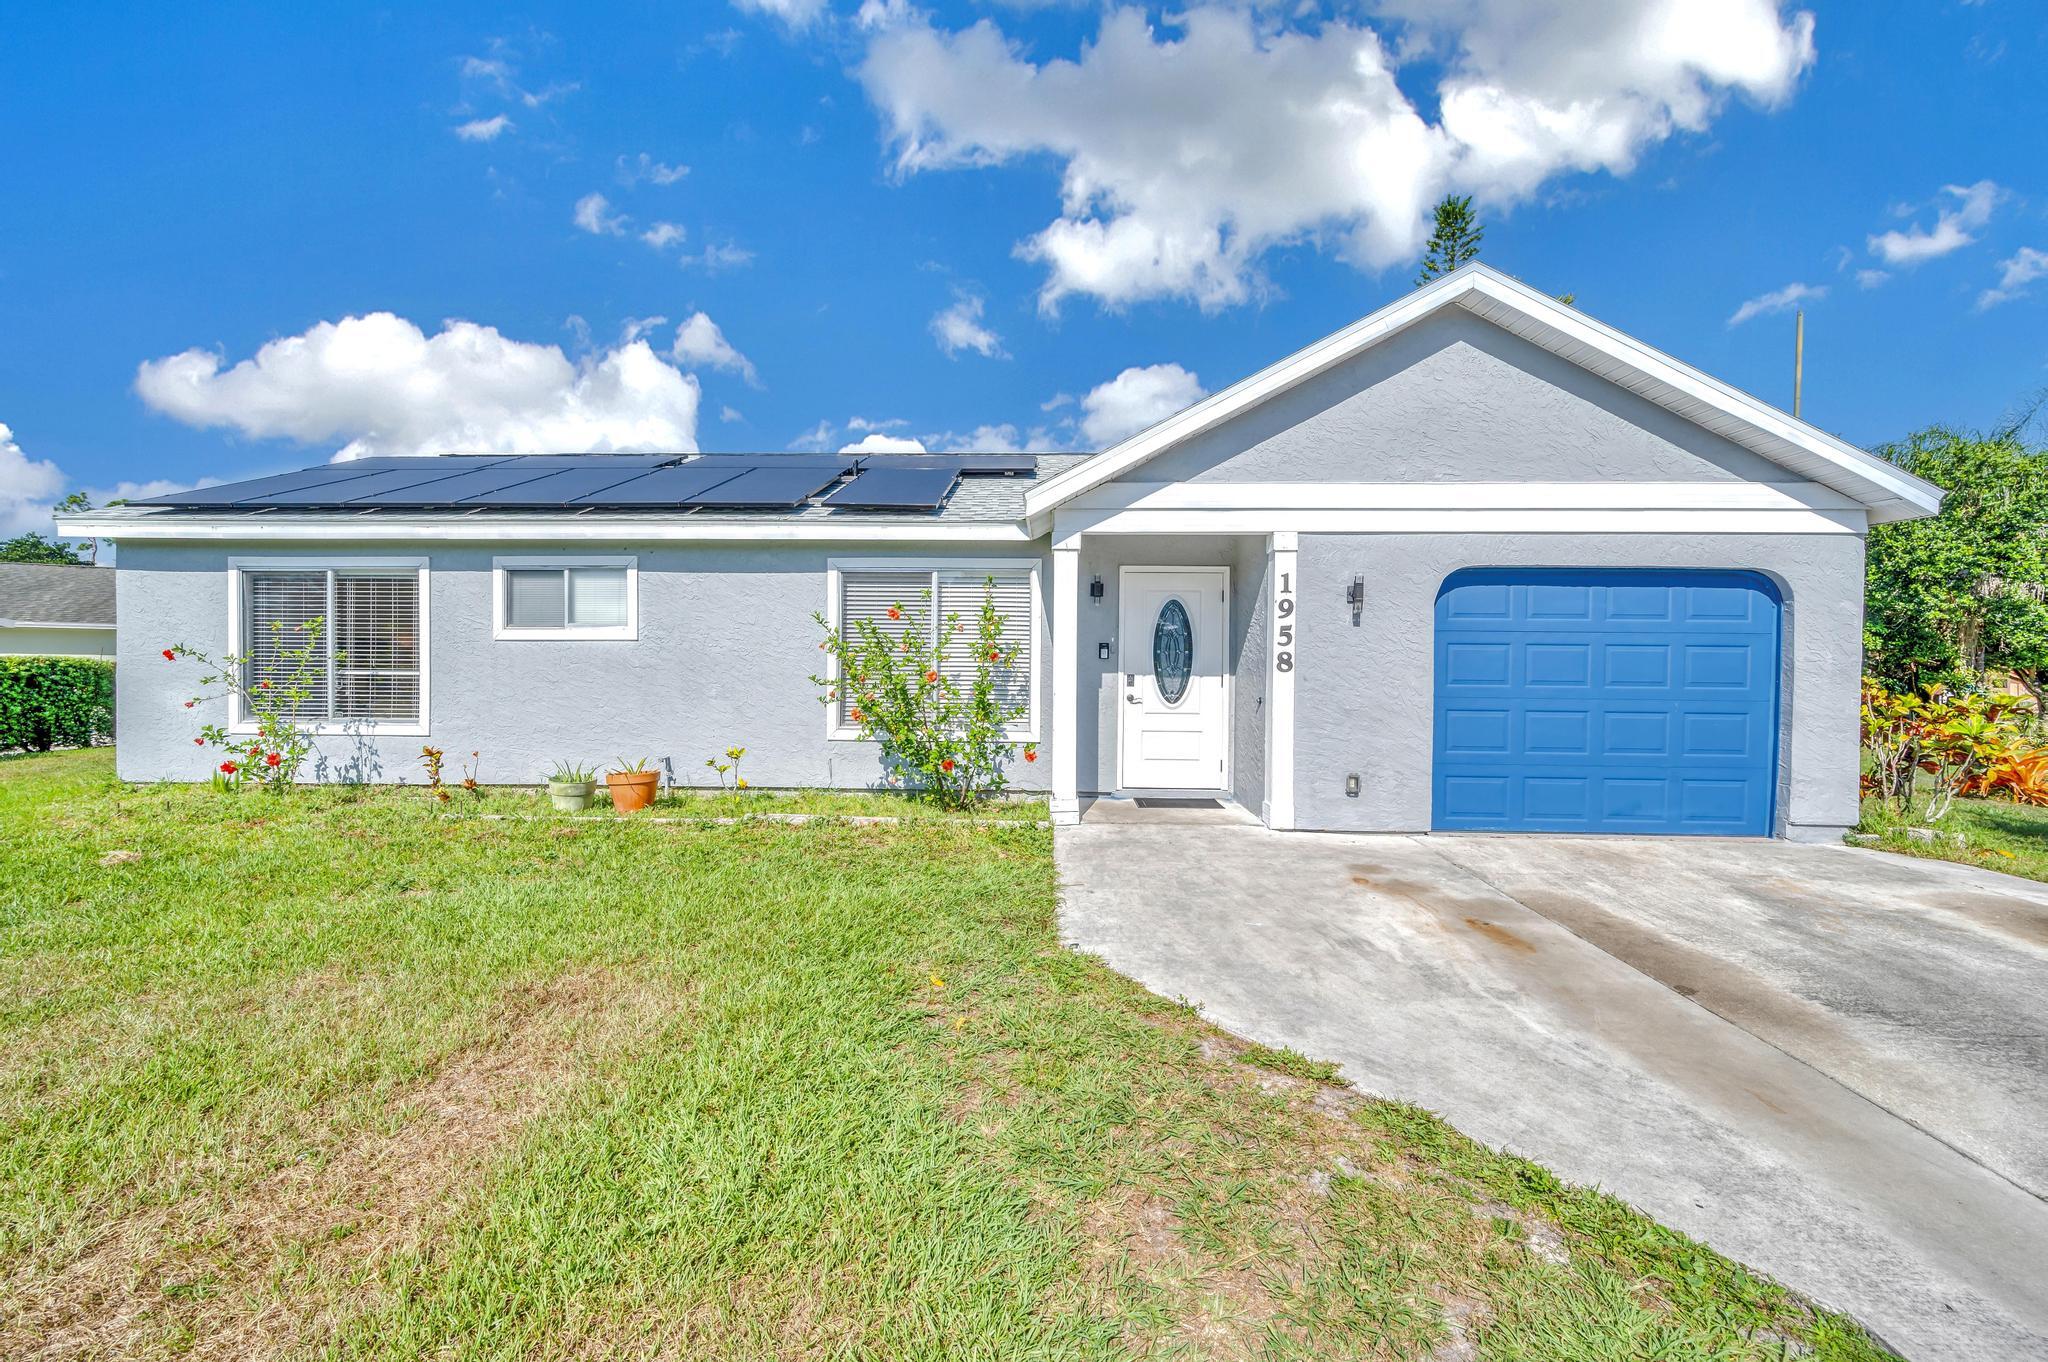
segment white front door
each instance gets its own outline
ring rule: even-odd
[[[1120,788],[1140,790],[1223,790],[1229,724],[1225,637],[1227,614],[1228,570],[1224,568],[1124,568],[1120,576]]]

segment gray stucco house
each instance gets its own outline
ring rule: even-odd
[[[533,780],[553,758],[656,754],[687,782],[708,754],[743,743],[756,786],[864,786],[881,777],[876,751],[852,737],[806,679],[820,666],[814,611],[841,621],[929,587],[941,596],[995,579],[1021,654],[1016,685],[1042,758],[1015,773],[1071,822],[1093,798],[1164,792],[1231,797],[1276,828],[1376,831],[1459,829],[1834,836],[1855,822],[1864,535],[1869,525],[1933,513],[1939,490],[1486,267],[1467,266],[1106,451],[958,467],[928,507],[887,509],[850,486],[930,485],[936,461],[778,467],[748,476],[801,491],[774,508],[751,504],[719,456],[446,462],[426,496],[418,469],[340,465],[72,519],[66,528],[119,543],[119,769],[127,779],[203,779],[191,737],[210,714],[183,708],[190,682],[157,656],[172,641],[238,650],[270,620],[324,614],[347,657],[329,683],[319,773],[323,778],[415,779],[420,745],[481,752],[486,780]]]

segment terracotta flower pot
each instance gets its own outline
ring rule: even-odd
[[[614,807],[620,812],[631,812],[646,808],[652,803],[657,789],[659,772],[610,772],[605,779]]]

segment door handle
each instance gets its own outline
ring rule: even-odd
[[[1137,704],[1141,703],[1140,697],[1134,693],[1127,693],[1126,699],[1129,704]]]

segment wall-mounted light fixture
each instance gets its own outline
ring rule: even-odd
[[[1362,575],[1355,575],[1348,589],[1347,600],[1352,610],[1352,623],[1356,626],[1361,622],[1364,597],[1364,579]]]
[[[1099,604],[1103,599],[1105,594],[1105,585],[1102,577],[1098,575],[1092,578],[1089,589],[1089,594],[1092,601]]]
[[[1098,660],[1109,660],[1111,655],[1111,645],[1107,642],[1100,642],[1098,645]]]
[[[1347,797],[1356,798],[1360,795],[1360,776],[1356,773],[1351,773],[1346,776],[1345,787],[1345,793]]]

